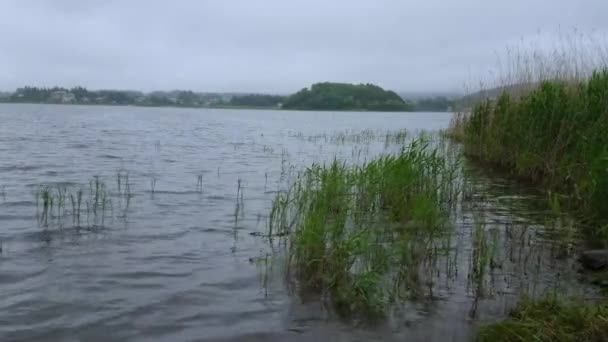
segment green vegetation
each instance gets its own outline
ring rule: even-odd
[[[279,107],[286,97],[275,95],[252,94],[250,95],[239,95],[232,97],[228,104],[230,106],[235,107],[239,107],[258,108]]]
[[[120,172],[117,175],[117,191],[112,195],[104,182],[97,176],[90,180],[88,186],[69,187],[60,185],[41,185],[35,195],[38,221],[39,225],[46,230],[52,227],[64,228],[70,223],[65,219],[71,216],[72,226],[75,230],[86,229],[104,228],[106,217],[113,218],[114,210],[125,219],[129,208],[131,196],[128,173]],[[111,196],[114,196],[118,203],[113,203]]]
[[[482,327],[477,338],[479,342],[494,342],[545,341],[549,342],[560,341],[566,342],[573,341],[608,341],[608,306],[600,304],[587,305],[579,303],[564,303],[554,298],[548,298],[535,301],[524,298],[512,312],[509,319],[502,322]]]
[[[22,103],[69,103],[92,104],[107,104],[126,105],[134,103],[144,95],[140,92],[130,91],[106,90],[94,91],[90,91],[82,87],[76,87],[69,89],[58,87],[49,88],[27,87],[18,88],[15,92],[5,99],[7,102]]]
[[[445,112],[450,110],[453,106],[453,101],[445,97],[435,97],[433,98],[425,98],[415,101],[413,109],[415,111],[438,112]]]
[[[286,98],[282,108],[287,109],[314,110],[353,110],[386,111],[412,111],[412,106],[406,102],[394,92],[385,90],[377,86],[370,84],[363,84],[357,85],[341,83],[319,83],[312,85],[310,89],[306,88]]]
[[[557,256],[569,255],[577,240],[577,229],[581,224],[591,243],[608,247],[608,133],[608,58],[604,44],[583,40],[578,33],[552,50],[530,50],[518,48],[509,50],[506,63],[501,63],[496,83],[487,88],[469,95],[455,102],[454,106],[464,111],[454,116],[449,130],[444,133],[452,139],[463,143],[465,154],[476,161],[511,173],[514,177],[539,186],[547,192],[548,204],[551,211],[547,224],[556,243]],[[608,341],[608,306],[600,303],[570,303],[555,297],[546,299],[523,298],[507,320],[483,327],[477,337],[479,341]],[[604,273],[596,273],[589,277],[595,285],[605,286]],[[606,250],[597,250],[600,256]],[[583,255],[596,255],[586,251]]]
[[[51,103],[74,104],[120,105],[155,106],[198,107],[210,107],[224,104],[233,96],[229,94],[201,93],[197,93],[190,91],[183,91],[179,90],[167,92],[156,91],[146,94],[137,91],[121,90],[98,90],[94,91],[81,87],[75,87],[70,89],[58,87],[49,88],[29,87],[18,88],[14,93],[3,94],[0,97],[0,102],[19,103]]]
[[[544,186],[553,193],[552,200],[564,202],[575,208],[599,228],[589,232],[595,241],[608,241],[608,229],[604,225],[608,216],[608,128],[608,69],[594,72],[588,79],[578,82],[557,80],[543,81],[535,88],[519,96],[515,96],[505,92],[496,99],[489,99],[476,104],[469,116],[461,116],[453,122],[451,134],[464,142],[466,154],[484,162],[491,163],[511,171],[513,175]]]
[[[432,283],[425,269],[449,250],[450,225],[447,219],[449,210],[455,202],[458,192],[455,180],[458,164],[439,156],[439,150],[430,148],[429,142],[422,138],[413,141],[398,154],[382,156],[361,166],[350,166],[336,160],[329,165],[314,165],[301,175],[287,192],[277,194],[270,214],[269,237],[283,236],[289,240],[289,274],[303,293],[329,294],[329,299],[338,313],[344,316],[376,316],[384,314],[388,305],[400,299],[425,296],[424,286]]]

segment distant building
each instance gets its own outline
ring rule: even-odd
[[[50,99],[52,102],[63,103],[71,103],[76,101],[76,99],[75,95],[67,91],[53,91],[51,95]]]
[[[64,91],[56,91],[52,92],[50,97],[49,100],[53,102],[62,102],[63,98],[66,94],[68,92]]]
[[[68,92],[68,93],[63,96],[62,101],[64,103],[71,103],[76,101],[76,96],[73,94]]]
[[[208,106],[216,105],[222,102],[221,98],[212,98],[203,103]]]

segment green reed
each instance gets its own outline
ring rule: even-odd
[[[388,132],[377,130],[366,129],[359,131],[353,131],[349,130],[343,131],[336,131],[329,133],[324,133],[310,136],[306,136],[301,132],[290,133],[290,137],[309,142],[340,145],[348,144],[367,145],[377,142],[384,142],[387,146],[390,144],[404,144],[409,137],[407,130],[389,131]],[[266,146],[263,151],[266,152]]]
[[[464,143],[466,154],[479,160],[493,164],[510,171],[513,175],[541,185],[555,193],[562,194],[564,203],[576,209],[592,222],[600,222],[599,227],[608,220],[608,133],[608,68],[594,72],[588,79],[576,82],[563,80],[543,81],[534,89],[522,95],[512,96],[506,91],[496,99],[484,100],[476,105],[469,116],[455,121],[452,130]],[[589,231],[594,240],[608,241],[608,235],[600,228]]]
[[[478,342],[491,341],[503,341],[507,342],[518,341],[608,341],[608,304],[590,304],[562,301],[552,297],[548,297],[540,300],[532,300],[524,297],[510,315],[510,318],[504,321],[482,327],[477,338]]]
[[[38,203],[38,199],[40,199],[42,203],[42,207],[41,212],[39,216],[39,221],[44,227],[48,227],[48,223],[49,215],[52,215],[52,210],[54,201],[54,197],[49,186],[45,186],[40,188],[36,196],[37,202]]]
[[[63,227],[65,223],[63,219],[67,215],[71,215],[72,219],[72,225],[76,228],[81,228],[81,216],[83,212],[83,203],[86,205],[87,227],[104,226],[106,213],[108,208],[112,208],[112,204],[105,184],[99,177],[95,177],[89,182],[88,193],[82,187],[70,188],[66,186],[53,186],[45,185],[41,186],[36,194],[37,217],[40,225],[46,228],[52,226]],[[91,214],[94,218],[93,224],[91,226],[89,219]],[[68,203],[71,207],[71,211],[67,210]]]
[[[153,176],[150,180],[150,182],[151,194],[154,195],[156,186],[157,179],[154,177]]]
[[[424,265],[431,263],[447,251],[446,245],[437,242],[449,236],[450,226],[447,217],[458,189],[454,180],[458,164],[444,158],[423,139],[415,139],[398,154],[382,156],[361,166],[352,166],[335,160],[329,165],[314,164],[298,177],[289,190],[276,195],[270,212],[269,236],[287,235],[289,243],[289,275],[294,278],[302,291],[328,295],[335,309],[343,315],[376,315],[384,313],[390,303],[402,298],[422,295],[420,288],[425,276]]]
[[[202,193],[203,191],[203,175],[201,174],[200,173],[197,177],[197,187],[196,185],[197,192]]]
[[[72,222],[75,227],[80,227],[80,219],[82,202],[82,198],[83,192],[82,188],[77,189],[75,193],[71,192],[69,193],[72,211]]]
[[[473,226],[471,232],[471,253],[469,263],[468,284],[471,288],[474,300],[468,315],[472,318],[477,318],[478,305],[479,300],[486,295],[486,278],[491,268],[495,267],[496,263],[493,256],[497,253],[498,238],[495,233],[491,237],[486,228],[485,219],[474,215],[473,220]]]

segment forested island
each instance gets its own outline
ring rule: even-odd
[[[413,108],[411,104],[405,101],[398,95],[394,92],[385,90],[378,86],[371,84],[359,84],[335,83],[325,82],[313,84],[310,89],[305,88],[294,94],[286,98],[282,105],[282,109],[314,110],[351,110],[355,111],[359,110],[366,111],[411,111]]]

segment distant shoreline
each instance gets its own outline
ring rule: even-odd
[[[36,104],[91,105],[184,108],[201,108],[267,110],[337,111],[358,112],[377,112],[448,111],[454,106],[454,101],[444,97],[440,97],[412,100],[407,100],[393,91],[384,89],[374,84],[356,84],[329,82],[319,82],[290,95],[233,93],[204,93],[187,90],[157,91],[146,93],[134,90],[91,90],[81,87],[66,88],[62,87],[51,88],[26,86],[11,92],[0,92],[0,103],[22,104]]]
[[[281,108],[271,107],[262,107],[230,106],[200,106],[174,105],[157,105],[135,104],[122,104],[100,103],[66,103],[44,102],[22,102],[0,101],[0,105],[4,104],[15,105],[25,104],[28,105],[43,105],[66,106],[86,106],[101,107],[105,106],[112,107],[131,107],[154,108],[178,108],[201,109],[250,109],[273,110],[282,110]]]
[[[375,110],[353,109],[299,109],[271,107],[236,106],[195,106],[173,105],[149,105],[127,104],[109,104],[105,103],[101,104],[93,103],[63,103],[41,102],[5,102],[0,101],[0,105],[8,104],[9,105],[41,105],[64,106],[77,106],[106,107],[127,107],[150,108],[173,108],[196,109],[212,109],[235,110],[260,110],[300,112],[350,112],[373,113],[403,113],[426,112],[435,112],[433,111],[387,111]],[[452,113],[448,111],[436,111],[439,113]]]

